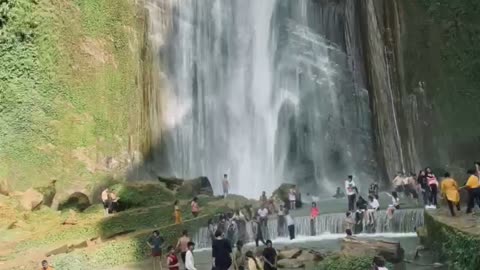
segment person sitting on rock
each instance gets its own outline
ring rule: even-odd
[[[118,210],[118,202],[120,199],[120,197],[117,197],[116,193],[112,192],[108,194],[109,196],[109,213],[116,213]]]
[[[373,261],[372,266],[373,266],[372,270],[388,270],[385,266],[385,261],[382,257],[376,256],[373,259]]]
[[[278,258],[276,250],[273,248],[271,239],[266,241],[266,246],[267,246],[263,251],[264,266],[264,270],[276,270],[277,268],[277,258]]]
[[[339,199],[337,198],[341,198],[345,197],[345,194],[342,192],[340,187],[337,187],[336,192],[333,196],[333,197]]]
[[[379,189],[378,184],[375,180],[375,182],[371,183],[369,189],[369,195],[371,195],[378,199],[378,193]]]

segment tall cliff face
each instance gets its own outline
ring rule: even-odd
[[[382,161],[389,178],[398,170],[410,171],[429,166],[456,171],[472,165],[472,161],[476,159],[480,150],[477,121],[479,109],[476,99],[480,96],[477,63],[480,53],[475,43],[478,20],[473,14],[480,7],[478,3],[470,1],[455,3],[447,1],[378,1],[368,0],[362,2],[360,11],[362,19],[362,33],[371,99],[371,105],[374,115],[373,119],[376,138],[378,159]]]
[[[115,168],[124,166],[132,158],[132,154],[137,147],[140,95],[141,81],[138,77],[141,65],[140,58],[142,29],[143,3],[138,3],[140,10],[133,1],[121,0],[84,0],[76,1],[38,0],[7,0],[0,3],[0,185],[8,185],[13,189],[21,189],[45,184],[56,178],[59,187],[82,185],[108,176]]]

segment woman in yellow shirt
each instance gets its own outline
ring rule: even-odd
[[[465,185],[468,191],[469,195],[467,211],[467,214],[472,212],[475,202],[476,201],[480,208],[480,183],[479,179],[475,174],[475,170],[468,170],[466,173],[470,175]]]
[[[455,214],[453,206],[455,205],[458,211],[460,211],[460,195],[459,195],[457,182],[452,178],[451,179],[450,173],[446,172],[444,175],[445,178],[442,180],[441,185],[441,191],[443,196],[446,200],[448,204],[450,212],[452,216],[455,216]]]

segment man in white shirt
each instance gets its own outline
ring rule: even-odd
[[[294,239],[295,237],[295,230],[294,221],[290,214],[287,212],[285,216],[285,221],[286,219],[287,226],[289,233],[290,240]]]
[[[228,198],[227,197],[229,190],[229,186],[228,175],[226,174],[224,174],[224,177],[222,181],[222,185],[224,196],[224,198]]]
[[[260,225],[261,225],[264,232],[265,232],[269,229],[267,229],[268,217],[269,212],[267,208],[264,204],[257,212],[260,219]]]
[[[185,266],[186,270],[197,270],[195,266],[194,261],[193,252],[195,244],[192,242],[190,242],[187,244],[188,248],[185,258]]]
[[[347,180],[345,180],[345,187],[346,193],[348,200],[348,210],[350,211],[354,211],[355,203],[356,199],[357,189],[355,182],[353,180],[353,176],[351,175],[349,175]]]

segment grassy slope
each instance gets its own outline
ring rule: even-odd
[[[131,115],[135,115],[136,86],[135,81],[137,62],[134,52],[135,7],[133,1],[123,0],[8,0],[0,5],[0,180],[7,181],[14,189],[22,189],[43,184],[54,178],[58,179],[60,186],[97,177],[86,169],[88,163],[96,164],[103,157],[117,155],[127,147],[128,135],[133,132]]]
[[[407,89],[414,89],[420,80],[426,82],[426,92],[428,101],[432,106],[438,119],[425,119],[428,123],[427,129],[433,132],[433,139],[428,137],[425,143],[432,144],[423,151],[429,152],[423,156],[431,162],[433,158],[439,167],[443,167],[447,164],[457,167],[471,166],[473,160],[478,158],[480,150],[480,127],[477,122],[480,111],[480,48],[477,44],[480,40],[480,18],[478,14],[480,10],[480,2],[473,0],[458,1],[438,0],[420,0],[418,1],[401,1],[404,8],[405,35],[404,46]]]

